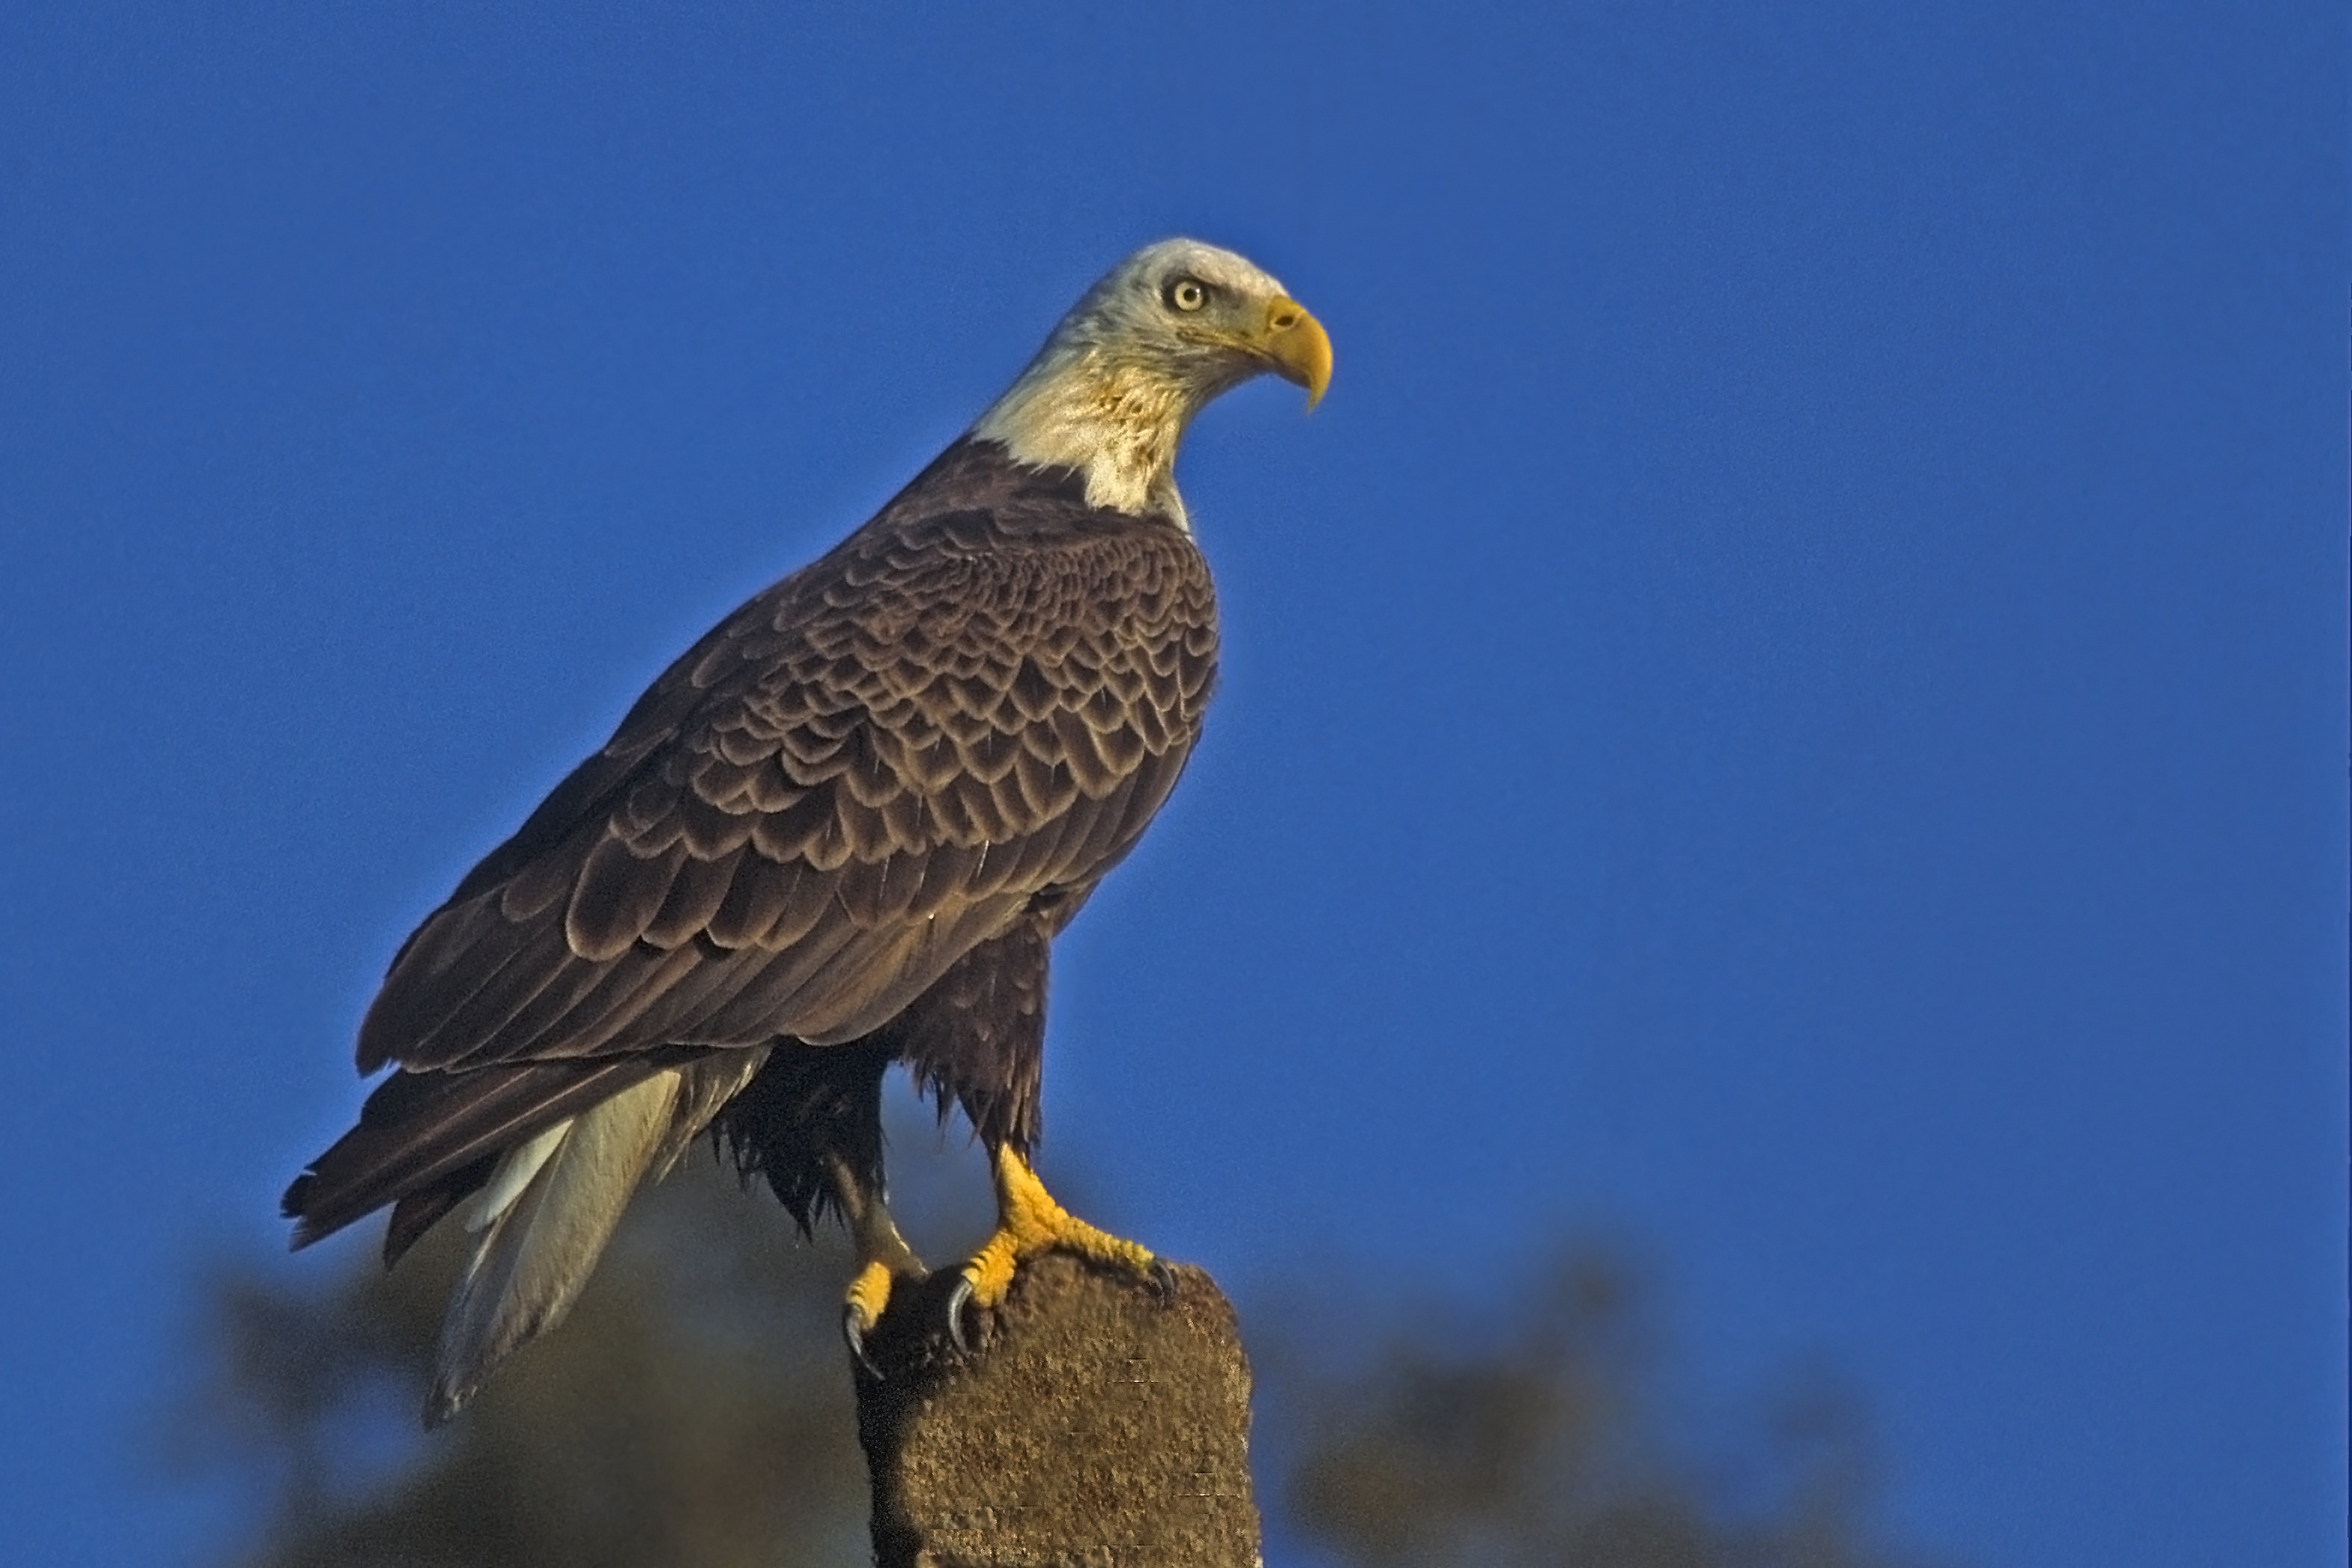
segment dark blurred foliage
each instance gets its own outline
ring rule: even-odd
[[[201,1376],[173,1414],[173,1454],[183,1473],[232,1480],[259,1493],[255,1540],[232,1560],[258,1568],[595,1568],[599,1565],[866,1563],[865,1477],[838,1320],[846,1247],[797,1245],[778,1209],[697,1158],[641,1198],[567,1324],[506,1366],[466,1414],[429,1438],[416,1426],[436,1332],[463,1238],[436,1235],[389,1276],[367,1258],[340,1272],[311,1255],[287,1268],[224,1267],[207,1282]],[[1888,1568],[1914,1563],[1867,1544],[1868,1448],[1855,1406],[1823,1384],[1800,1384],[1716,1458],[1694,1459],[1666,1440],[1656,1311],[1633,1269],[1614,1250],[1568,1250],[1549,1272],[1510,1282],[1514,1310],[1483,1328],[1441,1304],[1384,1331],[1330,1319],[1334,1303],[1365,1299],[1345,1287],[1296,1294],[1251,1314],[1262,1434],[1281,1474],[1262,1479],[1276,1540],[1302,1541],[1343,1564],[1606,1565],[1610,1568]]]
[[[744,1194],[700,1152],[640,1197],[570,1318],[555,1333],[520,1352],[457,1420],[428,1436],[419,1427],[435,1341],[465,1237],[446,1225],[388,1275],[367,1255],[326,1283],[327,1259],[307,1254],[289,1269],[223,1268],[209,1281],[204,1329],[208,1372],[173,1419],[173,1456],[185,1472],[230,1476],[264,1492],[266,1521],[236,1562],[278,1568],[565,1568],[861,1563],[867,1560],[865,1477],[839,1318],[847,1248],[801,1245],[777,1205]]]
[[[1258,1405],[1280,1468],[1280,1496],[1266,1500],[1290,1531],[1346,1564],[1577,1568],[1912,1568],[1927,1560],[1881,1545],[1871,1521],[1871,1444],[1860,1405],[1822,1373],[1792,1377],[1761,1401],[1753,1419],[1696,1451],[1669,1419],[1661,1317],[1641,1269],[1622,1248],[1563,1245],[1547,1268],[1496,1282],[1510,1295],[1503,1323],[1478,1323],[1441,1304],[1385,1331],[1330,1324],[1312,1341],[1290,1329],[1257,1352]],[[1274,1321],[1293,1326],[1315,1320],[1305,1302]],[[1721,1423],[1723,1400],[1710,1396],[1702,1418]]]

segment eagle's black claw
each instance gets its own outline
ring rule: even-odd
[[[950,1337],[957,1350],[966,1355],[973,1354],[973,1347],[966,1336],[963,1325],[963,1310],[973,1293],[973,1286],[969,1277],[959,1278],[947,1303],[947,1321]]]
[[[1180,1282],[1173,1266],[1165,1260],[1154,1258],[1151,1264],[1150,1285],[1162,1306],[1172,1304],[1179,1295]]]
[[[869,1378],[877,1382],[883,1381],[883,1373],[867,1354],[865,1342],[865,1332],[860,1324],[858,1313],[853,1309],[845,1309],[842,1323],[844,1338],[857,1367]]]

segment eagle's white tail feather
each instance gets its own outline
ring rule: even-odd
[[[477,1235],[503,1216],[571,1130],[573,1119],[565,1119],[503,1155],[486,1185],[468,1201],[459,1216],[465,1231]],[[477,1267],[483,1258],[483,1249],[478,1247],[470,1262]]]
[[[486,1223],[445,1321],[425,1420],[436,1426],[461,1409],[494,1367],[521,1344],[560,1323],[609,1238],[629,1198],[670,1127],[681,1078],[674,1069],[644,1081],[511,1152],[466,1219]],[[503,1188],[504,1201],[489,1201]]]

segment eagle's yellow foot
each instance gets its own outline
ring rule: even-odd
[[[845,1295],[843,1321],[844,1336],[857,1365],[872,1377],[881,1376],[866,1352],[866,1340],[881,1319],[898,1280],[920,1281],[929,1272],[900,1236],[878,1192],[870,1194],[850,1178],[845,1168],[835,1162],[836,1191],[857,1247],[860,1263]]]
[[[971,1351],[962,1323],[966,1305],[984,1310],[995,1308],[1005,1300],[1019,1263],[1050,1250],[1061,1250],[1148,1279],[1163,1296],[1173,1294],[1173,1274],[1167,1265],[1140,1245],[1110,1235],[1069,1215],[1050,1196],[1024,1158],[1008,1146],[995,1150],[993,1160],[999,1214],[998,1229],[961,1268],[961,1278],[947,1304],[950,1334],[960,1350]]]

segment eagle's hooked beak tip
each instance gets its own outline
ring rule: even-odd
[[[1264,348],[1271,365],[1284,377],[1304,387],[1307,392],[1307,410],[1311,413],[1323,398],[1332,374],[1333,356],[1329,337],[1320,322],[1301,305],[1286,297],[1276,297],[1268,307]]]

